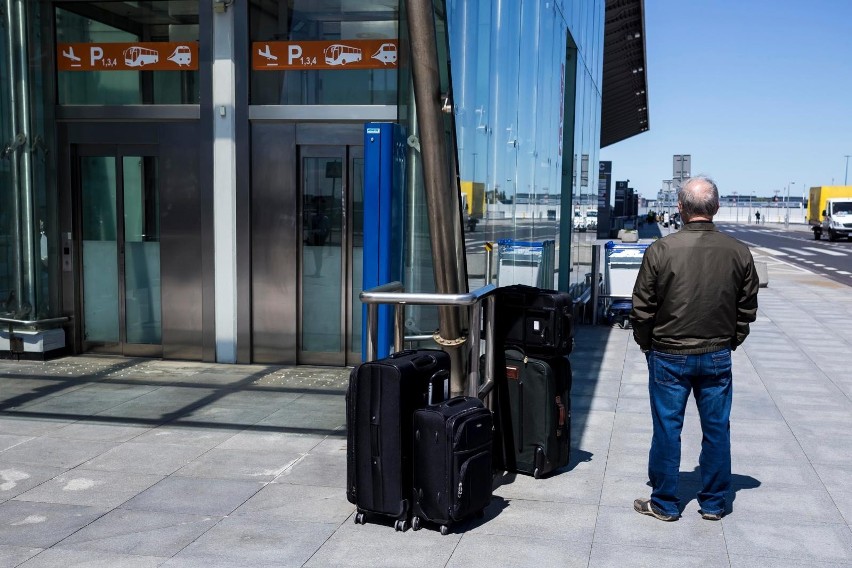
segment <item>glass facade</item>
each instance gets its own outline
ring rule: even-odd
[[[588,172],[597,172],[605,0],[582,2],[543,2],[532,0],[496,0],[490,3],[461,0],[447,0],[449,23],[460,178],[484,187],[482,212],[470,206],[469,213],[482,216],[477,233],[467,233],[468,255],[482,254],[481,240],[496,241],[507,238],[522,242],[555,239],[559,247],[569,246],[570,219],[563,219],[570,206],[595,205],[596,187]],[[583,287],[590,260],[590,244],[580,236],[574,236],[570,255],[561,254],[553,286],[578,292]]]
[[[401,0],[251,0],[220,5],[200,0],[97,1],[55,0],[6,0],[2,24],[3,55],[0,59],[0,314],[25,319],[72,315],[71,332],[79,349],[125,344],[168,347],[169,342],[209,358],[220,338],[213,316],[224,296],[211,296],[216,263],[192,264],[181,258],[192,241],[192,258],[212,259],[219,250],[206,235],[220,230],[215,213],[223,207],[237,211],[234,254],[241,269],[232,278],[234,309],[240,323],[234,343],[250,343],[248,363],[260,343],[271,361],[282,352],[290,363],[306,354],[356,353],[361,340],[360,302],[364,193],[361,124],[375,120],[398,120],[410,135],[407,168],[404,285],[409,292],[434,291],[433,232],[456,229],[430,226],[425,195],[405,5]],[[555,239],[558,259],[552,286],[579,294],[589,281],[593,232],[571,234],[573,212],[596,208],[605,1],[441,0],[433,3],[441,96],[448,102],[444,116],[448,169],[457,168],[466,207],[466,258],[470,279],[459,287],[480,285],[473,276],[486,241]],[[217,160],[233,151],[239,165],[230,202],[214,201],[206,182],[218,178]],[[406,334],[431,334],[439,323],[435,307],[408,306]],[[169,324],[174,292],[192,288],[199,291],[191,315]],[[236,102],[219,105],[215,95],[232,86]],[[234,69],[216,74],[222,53]],[[332,328],[324,312],[340,313]],[[216,130],[232,120],[235,128]],[[25,25],[11,25],[13,15]]]

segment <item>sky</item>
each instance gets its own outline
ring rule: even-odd
[[[643,197],[654,198],[666,179],[673,178],[673,154],[691,154],[692,174],[707,174],[715,180],[721,194],[768,196],[787,194],[801,196],[804,187],[845,183],[847,155],[852,155],[852,0],[645,0],[646,64],[649,100],[649,131],[601,149],[600,159],[613,161],[613,180],[630,180],[630,185]],[[847,178],[852,185],[852,157]]]

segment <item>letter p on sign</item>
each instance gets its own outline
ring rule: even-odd
[[[288,45],[288,65],[292,65],[294,61],[302,56],[303,51],[300,45]]]
[[[102,59],[104,54],[102,48],[97,46],[92,46],[90,49],[90,61],[91,66],[94,66],[96,62]]]

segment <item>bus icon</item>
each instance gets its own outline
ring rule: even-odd
[[[125,64],[130,67],[140,67],[151,64],[157,63],[159,58],[159,53],[155,50],[137,46],[133,46],[124,50],[123,53],[125,60]]]
[[[184,45],[179,45],[181,46],[176,47],[174,51],[167,59],[171,61],[180,66],[190,65],[192,60],[192,53],[189,47]]]
[[[397,48],[395,44],[391,43],[385,43],[380,46],[380,48],[370,57],[379,61],[386,65],[396,63],[397,59]]]
[[[344,65],[356,62],[361,61],[362,57],[361,49],[341,44],[333,44],[324,49],[325,63],[329,65]]]

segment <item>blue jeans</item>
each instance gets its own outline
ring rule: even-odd
[[[654,351],[646,353],[649,371],[649,389],[653,423],[653,435],[649,457],[648,473],[652,488],[651,500],[654,505],[668,515],[679,515],[678,485],[681,455],[681,434],[686,406],[691,390],[694,394],[699,413],[703,436],[699,462],[701,473],[702,488],[697,497],[701,510],[707,513],[724,513],[726,505],[725,499],[731,483],[730,426],[729,422],[732,400],[732,374],[731,349],[725,349],[717,352],[697,355],[675,355]]]

